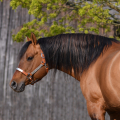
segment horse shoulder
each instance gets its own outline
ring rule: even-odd
[[[99,84],[98,78],[97,75],[99,73],[99,69],[100,65],[97,63],[99,63],[98,60],[97,61],[92,63],[86,71],[85,70],[81,77],[80,84],[82,92],[86,100],[87,105],[87,109],[89,114],[91,118],[92,119],[96,119],[105,120],[104,117],[105,119],[104,115],[105,117],[105,104],[101,91]]]
[[[107,109],[111,109],[117,106],[118,109],[120,109],[120,50],[116,50],[112,52],[108,55],[107,54],[105,59],[104,59],[102,64],[101,67],[99,75],[99,85],[104,99],[107,105]]]
[[[94,64],[91,64],[89,68],[85,71],[83,73],[80,80],[80,86],[83,94],[86,99],[94,103],[100,98],[102,98],[101,90],[100,89],[96,75],[96,65],[95,64],[97,63],[92,63]]]
[[[104,92],[103,87],[105,90],[107,85],[110,86],[107,84],[107,80],[105,80],[106,76],[106,74],[109,74],[109,67],[114,56],[116,56],[117,53],[118,55],[120,50],[118,48],[116,51],[116,46],[113,46],[111,47],[99,56],[97,60],[90,65],[88,69],[84,71],[81,77],[80,82],[81,89],[83,94],[86,99],[88,99],[93,102],[99,101],[99,99],[102,99],[104,102],[104,100],[103,96],[104,97],[102,92]],[[113,49],[114,47],[115,49]]]

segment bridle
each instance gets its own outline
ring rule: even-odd
[[[41,54],[42,60],[41,64],[34,70],[30,73],[25,72],[25,71],[20,68],[16,68],[16,70],[17,70],[24,74],[30,82],[31,85],[32,83],[32,85],[38,81],[40,79],[36,79],[34,82],[33,77],[33,75],[40,69],[44,66],[45,66],[47,74],[48,72],[48,68],[46,64],[45,57],[42,50],[41,49]]]

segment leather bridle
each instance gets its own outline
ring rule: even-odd
[[[44,66],[45,66],[47,74],[48,72],[48,68],[46,64],[45,57],[43,53],[43,51],[41,51],[42,62],[41,63],[35,70],[30,73],[25,72],[25,71],[20,68],[16,68],[16,70],[20,71],[22,73],[26,76],[29,81],[30,79],[30,84],[32,84],[32,85],[38,81],[40,80],[38,79],[37,78],[34,82],[33,77],[33,75],[40,69]]]

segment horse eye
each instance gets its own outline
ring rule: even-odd
[[[27,60],[28,61],[32,60],[34,58],[32,57],[28,57]]]

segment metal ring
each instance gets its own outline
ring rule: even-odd
[[[42,53],[43,54],[42,52],[41,55],[42,58],[46,58],[44,57],[43,57]]]
[[[30,73],[28,73],[27,77],[30,81],[32,79],[32,75],[31,77]]]

